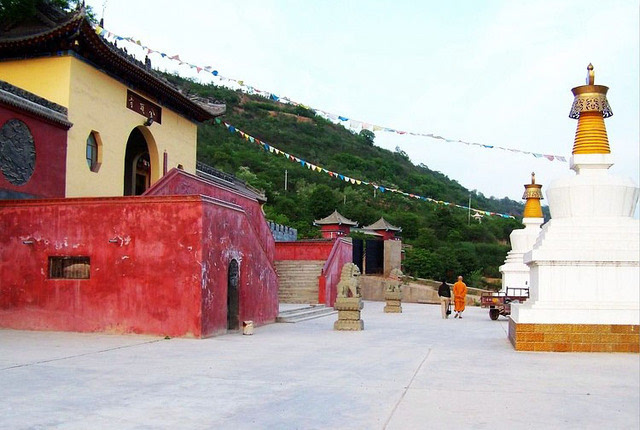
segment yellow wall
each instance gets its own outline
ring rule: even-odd
[[[118,196],[123,194],[124,182],[124,161],[127,140],[132,130],[138,126],[147,140],[152,167],[151,178],[152,184],[162,176],[163,154],[167,150],[169,169],[181,163],[187,172],[195,173],[197,125],[162,105],[162,124],[155,123],[148,127],[142,126],[146,118],[126,108],[127,86],[115,79],[72,56],[65,56],[12,62],[0,62],[0,78],[68,108],[68,116],[73,125],[68,133],[66,193],[68,197],[85,196]],[[91,172],[86,161],[86,139],[92,131],[98,132],[102,143],[101,164],[99,172]],[[157,100],[151,95],[132,90],[158,105]]]
[[[51,101],[68,108],[69,102],[70,72],[71,56],[64,57],[53,57],[7,61],[0,61],[0,79],[18,87],[38,95]]]

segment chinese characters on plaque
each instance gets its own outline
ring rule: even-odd
[[[126,101],[127,108],[138,113],[139,114],[160,124],[162,119],[162,108],[139,95],[127,89],[127,103]]]

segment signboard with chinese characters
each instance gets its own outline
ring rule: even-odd
[[[127,89],[127,108],[138,113],[139,114],[160,124],[162,119],[162,108],[139,95]]]

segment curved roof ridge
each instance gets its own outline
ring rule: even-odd
[[[357,222],[350,220],[342,215],[335,209],[334,212],[328,216],[322,219],[318,220],[314,220],[314,224],[321,225],[330,225],[332,224],[357,226],[358,224]]]
[[[402,228],[400,227],[395,226],[390,223],[382,217],[381,218],[372,224],[362,228],[365,230],[376,230],[397,231],[402,231]]]

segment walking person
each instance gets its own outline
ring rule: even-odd
[[[454,318],[458,318],[462,319],[462,313],[465,309],[465,303],[467,291],[467,287],[463,280],[463,276],[458,276],[458,281],[453,285],[454,301],[454,309],[456,313]]]
[[[449,286],[444,279],[442,283],[439,287],[438,291],[438,295],[440,299],[441,305],[441,314],[443,319],[447,319],[450,313],[449,308],[451,301],[451,291]]]

